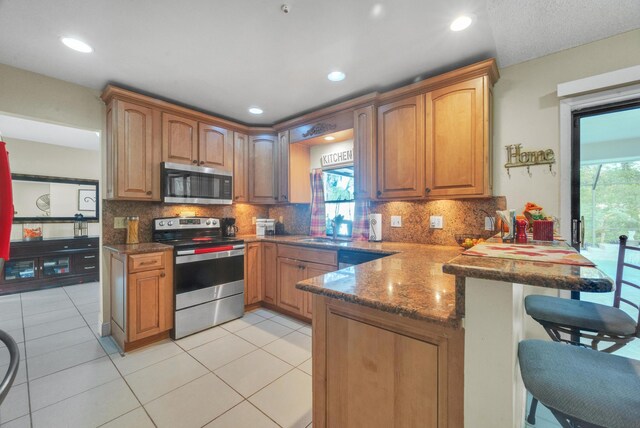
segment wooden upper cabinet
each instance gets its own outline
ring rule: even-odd
[[[278,148],[277,149],[278,141],[277,136],[273,135],[256,135],[249,138],[249,169],[250,173],[249,190],[249,196],[250,202],[269,204],[275,204],[278,200],[278,179],[277,170]]]
[[[183,117],[167,113],[162,113],[162,135],[163,161],[187,164],[198,164],[198,125],[197,121]]]
[[[289,138],[289,131],[283,131],[278,134],[278,174],[278,189],[279,193],[277,197],[278,202],[283,203],[289,203],[289,171],[290,167]]]
[[[249,136],[235,131],[234,136],[233,165],[233,182],[234,202],[249,202]]]
[[[154,143],[155,134],[154,127],[154,112],[150,108],[132,103],[117,100],[112,103],[107,116],[110,120],[107,130],[109,167],[108,182],[109,197],[116,199],[145,200],[159,200],[159,164],[155,158]],[[154,179],[158,181],[156,187]]]
[[[488,121],[485,115],[485,78],[480,77],[427,93],[426,98],[427,135],[426,142],[426,188],[430,189],[429,196],[437,197],[460,196],[487,196],[491,193],[488,185],[489,161],[489,151],[488,144],[485,140],[485,129],[488,129]]]
[[[354,144],[353,142],[354,153],[355,197],[361,199],[376,198],[376,168],[375,161],[376,157],[375,148],[375,115],[373,106],[368,106],[354,110]]]
[[[231,172],[233,168],[233,139],[232,132],[226,129],[208,124],[203,123],[199,123],[199,144],[198,157],[200,166],[211,167]]]
[[[381,199],[395,199],[424,197],[424,143],[425,136],[424,125],[424,95],[417,95],[383,105],[378,108],[377,120],[378,132],[377,197]]]

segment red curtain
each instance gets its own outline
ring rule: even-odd
[[[326,217],[325,210],[324,191],[322,175],[322,169],[315,169],[311,175],[312,189],[311,220],[310,236],[326,236]]]
[[[369,201],[361,199],[356,199],[355,203],[354,224],[353,222],[352,238],[355,240],[369,240],[369,216],[370,212],[369,205]]]
[[[6,150],[6,144],[0,140],[0,259],[9,260],[10,237],[14,211],[12,195],[12,185],[8,159],[8,154]]]

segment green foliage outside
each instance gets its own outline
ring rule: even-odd
[[[596,177],[599,165],[582,165],[580,171],[580,193],[581,213],[585,220],[585,240],[588,245],[596,245],[602,243],[617,243],[620,235],[628,235],[630,231],[636,231],[636,240],[640,239],[640,161],[635,162],[603,164],[595,190],[592,190],[594,181]]]
[[[325,201],[352,201],[354,198],[354,178],[341,175],[324,172],[324,183]]]

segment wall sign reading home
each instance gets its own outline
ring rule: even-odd
[[[522,150],[522,144],[518,144],[516,145],[510,145],[506,146],[507,156],[507,161],[504,166],[507,170],[508,174],[510,178],[510,168],[526,167],[529,174],[531,177],[530,166],[541,165],[549,165],[549,169],[553,174],[552,166],[556,161],[554,152],[552,149],[533,151],[528,151]]]
[[[321,164],[323,167],[328,166],[344,164],[351,163],[353,162],[353,149],[346,150],[325,154],[321,156]]]

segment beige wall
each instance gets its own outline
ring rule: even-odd
[[[526,201],[533,201],[545,208],[545,212],[560,217],[560,207],[571,202],[560,200],[560,174],[570,174],[570,171],[559,171],[560,161],[560,101],[556,94],[558,84],[604,73],[640,64],[640,29],[617,36],[574,48],[499,70],[501,76],[494,89],[494,194],[506,196],[508,207],[521,211]],[[510,179],[503,165],[506,161],[506,145],[521,143],[527,150],[553,149],[556,155],[557,163],[553,166],[554,176],[546,166],[531,167],[532,178],[527,174],[526,168],[512,169]],[[528,317],[524,318],[525,337],[548,338],[543,329]],[[549,294],[558,295],[558,291],[537,287],[525,286],[524,294]],[[560,218],[561,222],[570,220]]]
[[[560,155],[559,100],[556,93],[558,84],[640,64],[640,29],[617,36],[574,48],[499,70],[501,76],[494,89],[494,194],[506,196],[508,206],[520,211],[527,201],[535,201],[543,207],[548,214],[559,216],[560,208],[560,182],[559,159]],[[506,161],[505,145],[520,144],[528,150],[554,149],[557,161],[553,168],[555,176],[550,173],[547,166],[531,167],[532,178],[527,174],[526,168],[512,169],[510,179],[503,165]]]
[[[101,92],[85,87],[6,65],[0,63],[0,112],[22,117],[100,132],[103,137],[101,153],[104,152],[105,107],[99,96]],[[69,236],[69,230],[64,228],[62,230],[49,228],[49,236]],[[103,290],[103,313],[110,313],[108,290]],[[105,169],[95,165],[91,177],[102,179],[100,171]],[[90,233],[99,233],[102,225],[90,225]],[[16,161],[17,167],[12,161],[12,169],[17,172],[22,169],[21,161]],[[64,176],[75,177],[73,170],[68,170]],[[53,168],[53,164],[46,167]]]

